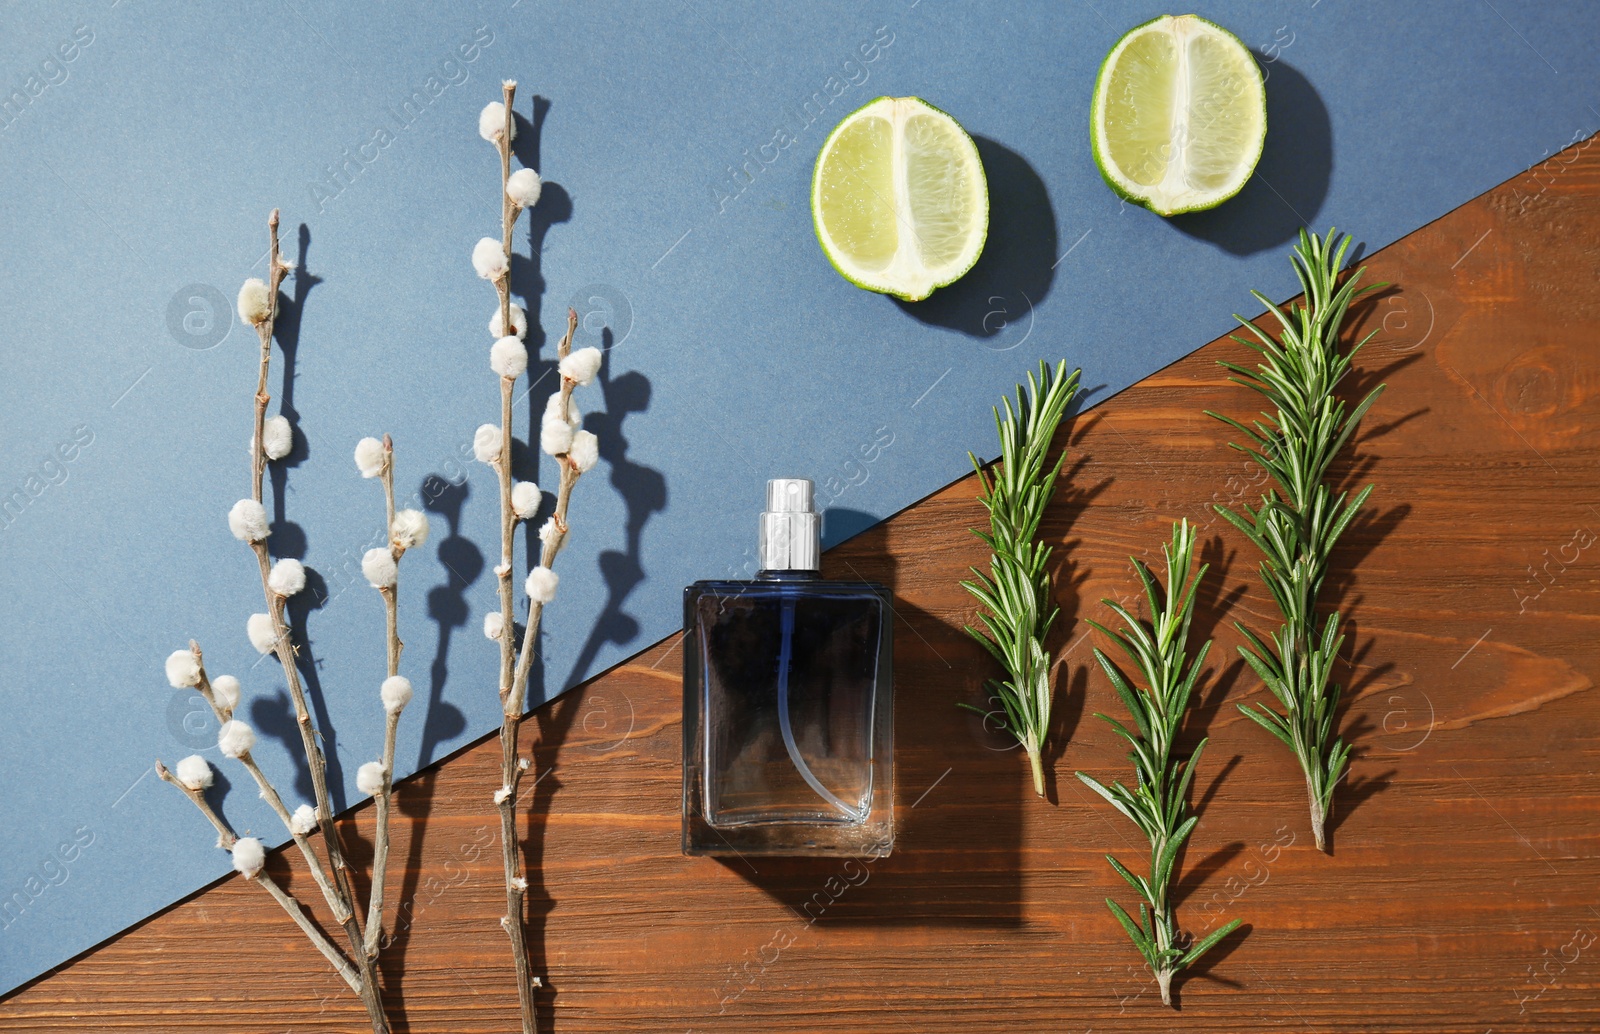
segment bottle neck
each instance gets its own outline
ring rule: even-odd
[[[820,572],[813,570],[762,570],[757,573],[757,580],[770,581],[795,582],[815,580],[820,579]]]

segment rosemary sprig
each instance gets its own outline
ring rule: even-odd
[[[1046,473],[1046,458],[1055,432],[1078,386],[1081,370],[1067,374],[1064,360],[1053,370],[1041,360],[1037,380],[1030,370],[1026,389],[1018,384],[1015,409],[1009,396],[1003,399],[1004,417],[997,406],[994,411],[1001,447],[1000,464],[990,476],[976,456],[969,454],[984,492],[980,499],[990,515],[989,530],[970,529],[991,549],[989,573],[971,568],[977,580],[960,583],[986,608],[980,614],[984,629],[966,626],[966,630],[994,656],[1008,677],[987,682],[1005,712],[1006,728],[1016,737],[1029,758],[1036,794],[1045,796],[1042,753],[1051,713],[1053,696],[1045,638],[1060,609],[1052,602],[1052,577],[1046,566],[1053,550],[1038,539],[1039,526],[1065,460],[1065,451]],[[994,714],[966,704],[959,705],[986,716]]]
[[[1105,902],[1156,975],[1163,1003],[1169,1005],[1172,976],[1195,962],[1242,923],[1237,918],[1191,946],[1183,947],[1169,896],[1180,849],[1199,820],[1188,811],[1187,792],[1207,741],[1202,739],[1186,763],[1173,758],[1174,745],[1211,642],[1203,643],[1191,661],[1187,659],[1187,642],[1195,593],[1207,570],[1207,564],[1194,573],[1195,530],[1184,519],[1173,526],[1171,542],[1163,546],[1167,577],[1164,586],[1140,560],[1130,558],[1144,588],[1152,620],[1142,623],[1115,600],[1102,600],[1126,625],[1116,634],[1091,619],[1088,623],[1118,645],[1141,676],[1146,688],[1137,689],[1109,657],[1096,647],[1093,653],[1133,719],[1132,729],[1112,717],[1096,713],[1131,745],[1137,785],[1132,790],[1117,780],[1108,786],[1080,771],[1076,776],[1137,826],[1150,842],[1149,876],[1138,876],[1108,853],[1108,863],[1141,897],[1137,922],[1109,896]]]
[[[1365,267],[1340,280],[1340,270],[1350,239],[1331,230],[1325,239],[1302,230],[1292,261],[1306,300],[1287,314],[1258,291],[1252,294],[1274,314],[1281,327],[1279,341],[1236,315],[1255,340],[1233,336],[1263,357],[1253,371],[1226,361],[1219,363],[1235,375],[1228,379],[1260,393],[1274,409],[1249,425],[1206,410],[1244,435],[1249,444],[1229,443],[1262,467],[1273,480],[1257,508],[1214,507],[1264,553],[1260,573],[1285,622],[1269,640],[1236,621],[1249,643],[1238,651],[1283,706],[1282,712],[1260,703],[1239,709],[1290,748],[1300,762],[1307,785],[1313,834],[1318,848],[1326,851],[1325,824],[1332,810],[1332,794],[1348,763],[1349,748],[1333,730],[1341,687],[1328,681],[1343,641],[1338,611],[1328,615],[1319,632],[1316,604],[1333,547],[1372,491],[1371,483],[1350,498],[1343,492],[1335,499],[1324,480],[1331,463],[1384,387],[1380,383],[1349,411],[1334,391],[1350,369],[1352,359],[1372,333],[1342,352],[1338,338],[1352,301],[1387,284],[1356,288]]]

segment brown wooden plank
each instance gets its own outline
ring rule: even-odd
[[[974,610],[955,583],[980,552],[964,530],[982,517],[968,478],[827,555],[831,575],[883,579],[897,589],[899,844],[892,858],[849,870],[839,861],[685,859],[678,853],[679,675],[675,641],[659,645],[538,714],[540,781],[527,832],[535,859],[533,935],[549,980],[544,1019],[558,1031],[1091,1030],[1572,1031],[1600,1029],[1600,748],[1593,688],[1600,652],[1600,152],[1589,140],[1372,257],[1372,274],[1401,286],[1363,312],[1366,325],[1385,328],[1361,361],[1362,380],[1389,382],[1344,473],[1378,481],[1370,519],[1346,536],[1336,579],[1355,624],[1346,729],[1360,754],[1338,799],[1333,857],[1312,850],[1294,761],[1232,707],[1262,692],[1236,661],[1230,620],[1271,621],[1247,542],[1209,514],[1209,503],[1254,497],[1249,471],[1202,408],[1241,412],[1250,402],[1213,364],[1245,350],[1219,340],[1078,419],[1070,429],[1073,471],[1046,530],[1063,547],[1064,669],[1053,804],[1031,797],[1023,760],[953,703],[981,700],[986,657],[958,631]],[[1117,705],[1103,678],[1088,672],[1083,619],[1136,589],[1125,556],[1151,555],[1176,516],[1200,522],[1214,572],[1196,621],[1218,639],[1212,676],[1191,732],[1209,731],[1204,816],[1186,858],[1180,921],[1194,931],[1240,915],[1249,926],[1180,990],[1182,1012],[1166,1011],[1101,899],[1125,894],[1101,854],[1138,855],[1128,829],[1080,788],[1070,773],[1120,774],[1120,750],[1091,714]],[[363,1029],[361,1008],[263,893],[231,878],[0,1002],[0,1030],[323,1031]],[[516,1026],[489,793],[499,780],[492,739],[404,785],[395,833],[402,932],[383,964],[387,995],[409,1031],[506,1031]],[[302,895],[308,882],[281,856],[272,863]],[[365,807],[352,817],[358,834],[371,831]],[[197,819],[195,850],[210,841]]]

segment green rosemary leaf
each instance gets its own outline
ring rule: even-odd
[[[1286,722],[1274,712],[1260,705],[1249,705],[1239,704],[1237,709],[1247,717],[1253,720],[1275,736],[1293,750],[1292,734]]]
[[[1235,919],[1208,935],[1191,947],[1181,960],[1181,968],[1188,968],[1224,939],[1242,924],[1242,919]]]
[[[1093,653],[1137,726],[1137,734],[1115,719],[1100,715],[1130,746],[1139,788],[1131,790],[1118,781],[1106,786],[1080,771],[1077,777],[1138,827],[1151,845],[1150,875],[1135,875],[1113,857],[1106,856],[1115,871],[1142,896],[1138,924],[1110,898],[1107,903],[1157,977],[1164,1001],[1169,1004],[1172,976],[1186,965],[1170,898],[1178,857],[1198,822],[1186,800],[1207,742],[1203,739],[1186,762],[1175,756],[1174,747],[1210,642],[1189,656],[1188,639],[1198,587],[1207,569],[1194,561],[1195,531],[1185,520],[1173,525],[1171,542],[1163,546],[1166,571],[1164,580],[1135,558],[1132,562],[1151,612],[1142,622],[1113,600],[1101,602],[1124,622],[1116,633],[1091,620],[1090,625],[1120,645],[1145,688],[1141,689],[1097,647]]]
[[[1146,902],[1153,902],[1150,884],[1142,877],[1137,876],[1129,870],[1112,855],[1104,855],[1107,861],[1120,876],[1134,889],[1139,892]]]
[[[960,583],[979,602],[983,630],[967,627],[1009,676],[992,684],[1006,714],[1008,731],[1015,736],[1029,758],[1036,793],[1044,797],[1043,751],[1053,703],[1049,655],[1043,644],[1060,612],[1053,599],[1053,582],[1048,567],[1053,550],[1037,536],[1065,461],[1064,451],[1050,467],[1046,463],[1054,435],[1078,387],[1080,371],[1067,372],[1064,360],[1053,369],[1044,362],[1017,387],[1015,402],[1008,395],[993,411],[1000,448],[999,464],[989,470],[969,452],[978,476],[982,503],[989,516],[988,530],[972,529],[991,551],[988,572],[973,569],[975,580]]]
[[[1337,613],[1318,632],[1317,603],[1332,550],[1372,492],[1370,484],[1348,499],[1342,492],[1336,499],[1326,483],[1327,473],[1385,387],[1380,383],[1351,407],[1334,392],[1351,370],[1351,359],[1372,335],[1345,347],[1341,342],[1344,321],[1354,300],[1387,284],[1360,284],[1364,269],[1342,272],[1350,238],[1332,231],[1324,238],[1302,230],[1290,261],[1305,298],[1288,312],[1257,292],[1252,292],[1279,323],[1276,336],[1241,318],[1240,323],[1255,340],[1233,335],[1261,357],[1254,370],[1224,360],[1230,378],[1267,399],[1273,408],[1249,427],[1229,416],[1206,412],[1240,433],[1249,445],[1228,444],[1251,455],[1273,480],[1258,508],[1218,506],[1216,510],[1262,551],[1261,577],[1284,621],[1270,642],[1239,624],[1250,644],[1239,652],[1284,708],[1281,712],[1263,704],[1239,709],[1294,751],[1306,778],[1315,841],[1323,849],[1333,790],[1348,763],[1349,747],[1336,737],[1335,722],[1340,689],[1328,682],[1342,641]]]
[[[1123,675],[1103,652],[1096,648],[1092,652],[1120,698],[1133,716],[1142,737],[1149,738],[1151,734],[1150,724],[1145,714],[1146,709]]]
[[[1106,898],[1106,904],[1141,952],[1148,958],[1152,953],[1151,941],[1142,928],[1128,915],[1126,911],[1111,898]]]

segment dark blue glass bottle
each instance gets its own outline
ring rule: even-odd
[[[888,854],[893,841],[892,684],[893,614],[888,590],[878,583],[829,581],[819,578],[820,524],[812,506],[812,483],[801,478],[769,481],[767,511],[761,515],[761,571],[753,581],[701,581],[685,589],[683,850],[688,854]]]

